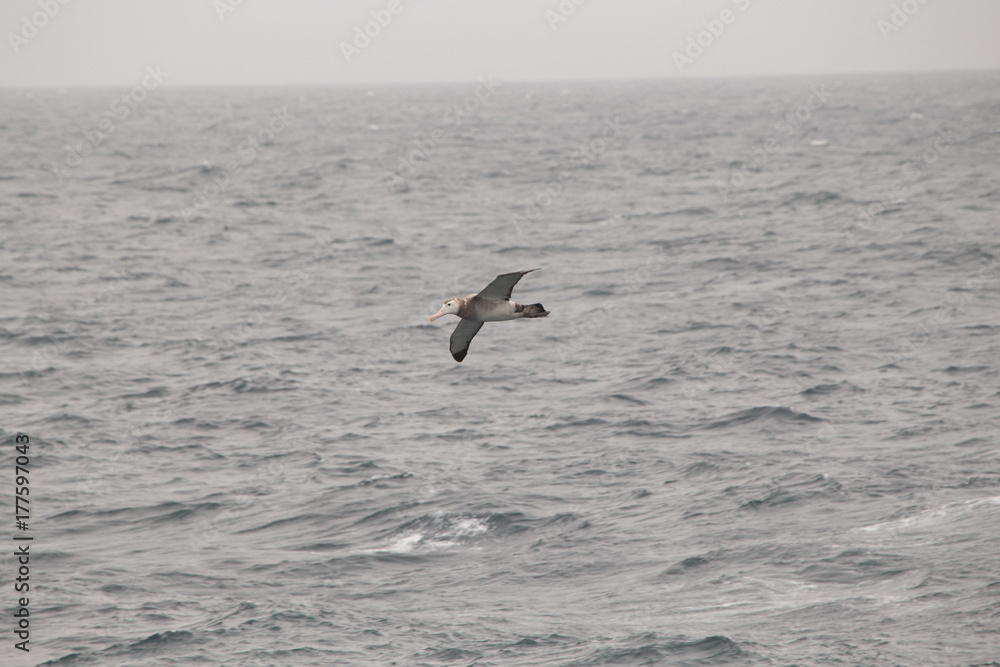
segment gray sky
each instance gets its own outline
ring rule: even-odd
[[[647,78],[970,69],[1000,69],[1000,2],[989,0],[365,0],[350,2],[309,0],[4,0],[0,5],[0,85],[135,85],[147,66],[159,66],[171,85],[290,84],[463,81],[490,74],[503,81],[610,78]],[[356,37],[366,26],[373,37]]]

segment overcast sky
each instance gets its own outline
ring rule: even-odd
[[[171,85],[315,84],[462,81],[490,74],[502,81],[674,77],[976,69],[1000,69],[1000,2],[993,0],[364,0],[349,2],[311,0],[3,0],[0,4],[0,85],[134,85],[148,66],[159,66]]]

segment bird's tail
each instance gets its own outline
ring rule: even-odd
[[[550,314],[541,303],[535,303],[537,304],[524,305],[522,310],[524,318],[534,318],[545,317]]]

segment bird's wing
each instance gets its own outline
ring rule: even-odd
[[[478,293],[477,297],[484,298],[509,300],[514,287],[521,277],[527,273],[538,270],[537,268],[531,270],[521,271],[498,275],[488,286]]]
[[[457,362],[461,362],[467,355],[469,346],[473,338],[478,332],[483,325],[483,322],[462,319],[456,328],[450,338],[450,350],[453,357]]]

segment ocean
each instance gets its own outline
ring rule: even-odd
[[[7,89],[0,99],[0,485],[5,529],[0,596],[2,665],[517,665],[1000,666],[1000,73],[981,73],[518,84],[493,74],[450,85],[199,89],[150,80],[126,89]],[[456,317],[428,320],[446,298],[479,292],[498,274],[536,268],[515,287],[513,299],[550,309],[548,318],[485,324],[461,364],[448,353]]]

